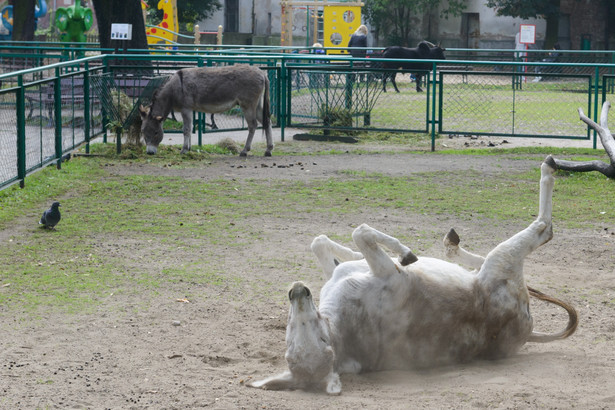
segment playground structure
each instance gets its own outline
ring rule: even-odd
[[[201,32],[200,29],[199,25],[195,25],[194,28],[194,44],[197,45],[201,44],[201,35],[208,34],[215,34],[216,36],[216,44],[218,45],[222,45],[223,43],[223,26],[221,25],[218,26],[218,30],[215,32]]]
[[[176,0],[160,0],[157,5],[158,9],[163,11],[163,20],[156,26],[146,24],[146,32],[147,40],[149,45],[160,44],[176,44],[179,30]],[[141,5],[144,12],[147,8],[147,4],[142,0]]]
[[[314,24],[312,44],[318,42],[318,25],[319,19],[323,19],[323,46],[327,48],[336,47],[345,47],[351,36],[361,24],[361,7],[365,4],[357,1],[341,2],[333,2],[313,0],[294,1],[292,0],[284,0],[280,2],[281,8],[281,46],[292,46],[294,9],[300,7],[306,7],[309,16]],[[328,53],[337,54],[343,54],[348,51],[339,49],[341,50],[329,50]]]
[[[63,42],[86,42],[86,37],[85,32],[90,29],[93,23],[93,14],[91,9],[86,7],[82,7],[80,0],[76,0],[73,6],[57,8],[55,20],[56,26],[62,33],[59,39]]]
[[[1,36],[3,40],[12,40],[13,22],[13,5],[7,5],[0,10],[0,14],[3,26],[8,30],[8,34]],[[39,18],[40,18],[46,15],[47,11],[47,4],[45,0],[38,0],[35,6],[35,25]]]

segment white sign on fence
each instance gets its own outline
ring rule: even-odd
[[[132,40],[132,24],[119,24],[113,23],[111,27],[111,40]]]

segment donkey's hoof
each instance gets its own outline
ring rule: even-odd
[[[419,259],[410,251],[408,251],[405,255],[401,256],[400,257],[399,261],[402,266],[406,266],[411,264],[417,261]]]
[[[240,152],[239,156],[242,157],[247,157],[247,152],[243,151],[241,152]]]
[[[557,170],[557,165],[554,158],[550,155],[545,158],[544,163],[550,167],[554,170]]]
[[[270,157],[272,156],[271,152],[267,151],[264,153],[265,158],[266,157]]]
[[[449,232],[447,234],[445,238],[451,245],[458,246],[460,242],[460,238],[456,232],[452,227]]]

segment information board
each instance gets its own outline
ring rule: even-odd
[[[536,25],[526,24],[521,24],[520,27],[520,37],[519,42],[522,44],[535,44]]]

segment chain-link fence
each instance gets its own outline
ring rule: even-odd
[[[591,96],[592,78],[588,75],[542,74],[517,74],[513,72],[470,72],[440,71],[438,79],[440,85],[439,108],[439,122],[438,132],[448,134],[461,134],[546,137],[557,138],[590,138],[586,125],[578,120],[576,111],[580,106],[586,112],[591,112],[592,104]]]
[[[17,94],[19,89],[14,88],[10,89],[4,89],[0,90],[0,188],[18,180],[18,166],[17,145],[18,141],[17,112],[15,108],[17,104]]]
[[[394,71],[379,69],[336,67],[330,65],[317,67],[288,67],[290,82],[288,86],[290,90],[291,107],[289,127],[320,128],[350,132],[362,129],[371,130],[386,130],[427,132],[426,110],[431,90],[424,93],[416,93],[412,84],[399,76],[398,86],[401,92],[396,94],[391,87],[385,94],[383,86],[383,78],[390,78]]]
[[[43,68],[21,71],[14,75],[0,75],[0,80],[4,88],[0,94],[0,146],[2,150],[0,160],[0,188],[17,181],[23,184],[25,175],[54,161],[60,161],[62,156],[87,141],[91,136],[103,132],[102,121],[100,114],[100,104],[96,105],[96,99],[90,88],[89,76],[102,69],[102,65],[96,68],[89,68],[87,62],[60,64]]]
[[[151,80],[168,76],[180,68],[241,63],[256,64],[268,72],[273,126],[309,128],[328,133],[355,133],[362,130],[432,132],[432,142],[436,134],[473,134],[559,138],[590,139],[588,128],[578,119],[577,110],[580,106],[591,118],[597,119],[599,106],[613,91],[614,74],[609,74],[615,65],[570,64],[541,62],[493,62],[466,60],[428,61],[436,70],[428,73],[380,68],[384,60],[375,58],[358,60],[346,57],[281,55],[273,56],[180,56],[163,54],[147,56],[98,56],[0,76],[0,188],[24,179],[28,172],[60,159],[66,153],[97,135],[105,135],[108,124],[120,121],[124,127],[137,116],[137,104],[148,104],[154,91],[161,83]],[[205,133],[248,128],[241,111],[237,108],[212,116],[207,113],[195,114],[192,132]],[[120,94],[127,96],[129,112],[126,117],[112,112]],[[181,123],[169,121],[164,130],[181,132]],[[390,86],[385,92],[384,85],[396,76],[398,92]],[[423,74],[423,92],[416,92],[418,74]]]
[[[553,138],[590,139],[588,127],[578,120],[576,112],[579,107],[591,115],[597,103],[596,87],[607,92],[613,77],[606,75],[604,85],[597,85],[596,78],[590,74],[569,74],[560,63],[546,63],[547,71],[535,64],[530,65],[463,61],[438,62],[434,88],[433,73],[420,73],[408,70],[398,71],[364,68],[338,67],[334,64],[313,67],[288,65],[290,103],[289,126],[343,133],[356,130],[378,131],[383,130],[427,132],[431,123],[438,126],[433,129],[442,134],[461,134],[546,137]],[[422,86],[424,92],[416,92],[417,73],[431,82]],[[396,75],[399,92],[395,92],[391,86],[384,92],[385,83]],[[592,67],[586,67],[584,71],[591,72]]]

